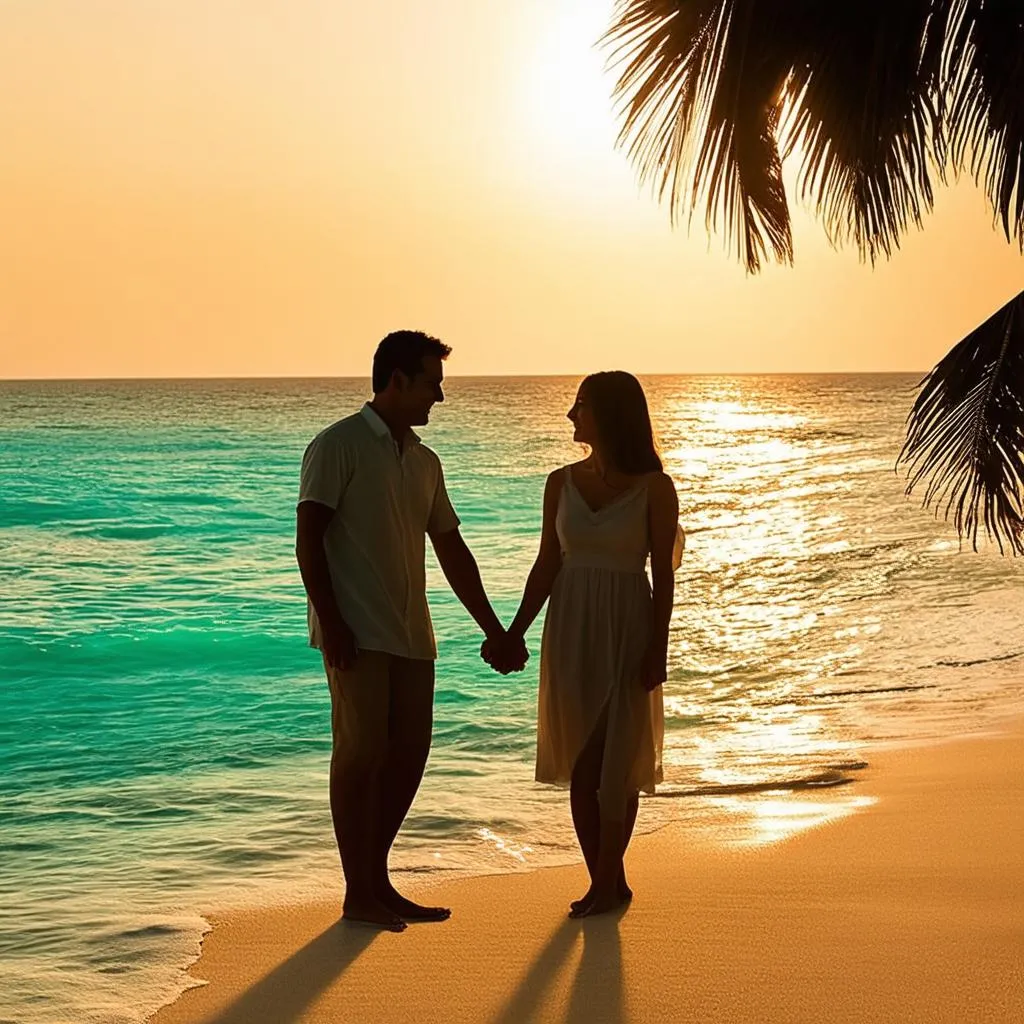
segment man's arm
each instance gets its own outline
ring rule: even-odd
[[[349,668],[355,659],[357,652],[354,636],[337,606],[324,546],[324,535],[334,515],[334,509],[317,501],[306,500],[299,503],[297,510],[296,555],[303,583],[317,616],[321,631],[323,653],[329,665],[342,670]]]
[[[497,617],[486,595],[476,561],[457,527],[442,533],[431,533],[430,537],[442,570],[454,593],[482,630],[489,643],[501,647],[505,640],[505,631]]]

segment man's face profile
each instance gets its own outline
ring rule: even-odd
[[[442,388],[443,378],[443,368],[441,358],[434,356],[425,356],[422,360],[420,371],[410,378],[400,371],[396,371],[396,379],[402,399],[403,408],[407,411],[410,425],[426,425],[429,421],[429,414],[433,405],[444,400]]]

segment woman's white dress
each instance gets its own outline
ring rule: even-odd
[[[570,783],[574,763],[597,725],[603,725],[605,736],[599,795],[602,807],[618,814],[630,792],[652,792],[662,779],[661,756],[664,726],[662,688],[648,692],[641,683],[638,672],[652,629],[652,597],[646,567],[649,550],[647,478],[597,511],[590,509],[576,488],[567,466],[557,508],[556,525],[563,560],[548,602],[541,648],[536,781],[565,785]]]

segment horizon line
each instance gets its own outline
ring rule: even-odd
[[[356,375],[308,375],[304,374],[214,375],[55,377],[0,377],[0,384],[17,383],[107,383],[229,381],[323,381],[327,380],[348,381],[367,381],[371,379],[371,373]],[[764,370],[744,371],[631,371],[638,377],[738,377],[881,376],[901,376],[926,375],[930,370],[908,369],[904,370],[806,370],[768,371]],[[586,375],[585,371],[552,373],[502,373],[446,374],[444,380],[533,379],[541,378],[562,379],[567,378],[576,379]]]

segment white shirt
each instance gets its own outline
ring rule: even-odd
[[[436,659],[436,647],[426,596],[425,565],[425,537],[428,532],[441,534],[457,528],[459,520],[448,498],[439,457],[410,430],[401,449],[381,419],[367,403],[361,411],[326,428],[307,446],[302,463],[299,502],[314,501],[336,510],[323,539],[337,606],[356,637],[357,647],[420,659]],[[309,643],[316,648],[321,645],[320,627],[312,602],[308,602]]]

